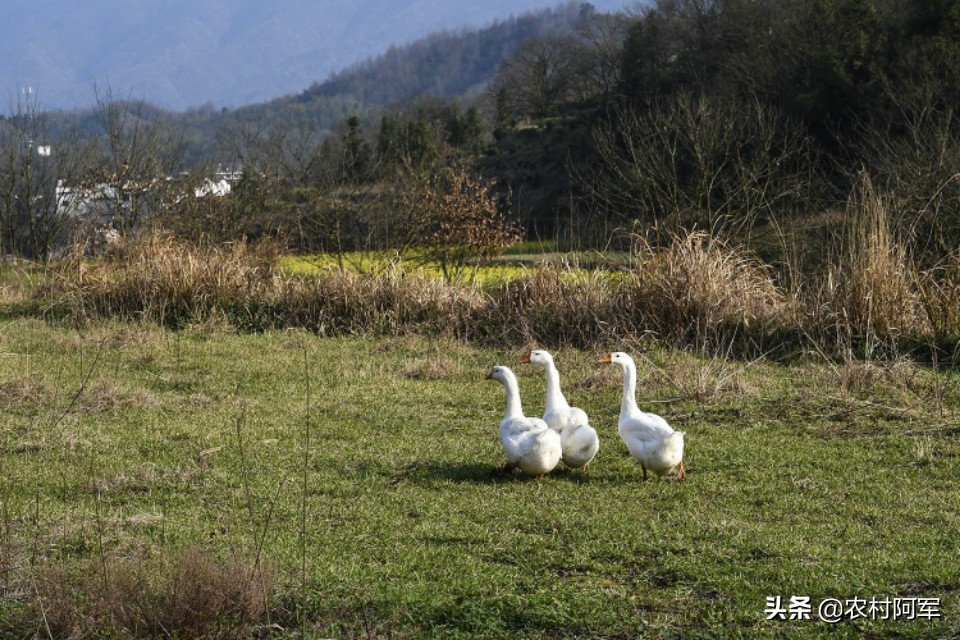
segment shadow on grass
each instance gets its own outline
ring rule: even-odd
[[[595,480],[591,475],[579,470],[570,469],[560,465],[541,479],[526,475],[518,471],[508,472],[502,466],[473,462],[450,462],[431,460],[421,460],[405,464],[394,476],[393,484],[403,481],[438,481],[458,483],[499,484],[518,482],[556,481],[560,480],[578,484],[584,484]]]

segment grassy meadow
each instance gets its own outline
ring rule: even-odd
[[[483,377],[492,364],[510,364],[518,374],[526,413],[542,412],[542,371],[516,362],[529,344],[506,348],[447,339],[403,336],[325,337],[297,329],[245,333],[194,324],[175,331],[152,324],[102,320],[78,325],[13,316],[0,321],[0,637],[251,637],[366,638],[447,637],[513,638],[956,637],[960,632],[960,490],[960,379],[955,371],[901,360],[831,362],[811,352],[781,363],[654,347],[639,356],[639,403],[687,432],[687,481],[643,480],[615,432],[622,384],[617,370],[594,364],[600,349],[555,351],[567,397],[589,413],[601,439],[601,451],[586,474],[560,468],[541,480],[505,476],[497,429],[505,405],[503,388]],[[766,597],[827,598],[941,597],[940,620],[843,622],[765,620]]]

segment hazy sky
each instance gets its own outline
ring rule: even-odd
[[[0,89],[13,103],[23,87],[33,87],[41,108],[65,108],[89,106],[93,101],[93,86],[107,86],[124,97],[141,98],[174,110],[207,103],[230,107],[249,104],[300,91],[351,64],[383,52],[391,44],[403,44],[443,28],[488,25],[491,21],[558,4],[541,0],[272,0],[117,0],[6,0],[0,28]],[[616,10],[635,3],[622,0],[593,0],[592,4],[601,11]]]

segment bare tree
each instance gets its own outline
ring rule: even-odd
[[[42,260],[47,259],[61,242],[66,241],[71,226],[75,221],[62,205],[63,191],[57,186],[74,183],[83,173],[83,160],[89,150],[76,133],[62,133],[53,141],[49,115],[39,109],[34,93],[29,90],[22,93],[13,107],[11,116],[0,120],[0,247],[3,254]]]
[[[180,171],[183,132],[162,111],[141,101],[117,99],[108,85],[105,89],[94,87],[96,104],[94,109],[103,130],[98,148],[97,170],[87,179],[88,187],[92,184],[108,184],[114,193],[110,223],[122,232],[132,231],[144,220],[163,211],[164,202],[170,199],[171,189],[180,191],[173,179]]]
[[[798,198],[809,197],[814,181],[815,164],[811,160],[816,151],[798,127],[791,127],[779,112],[758,102],[727,97],[682,94],[674,98],[661,99],[648,108],[619,107],[611,113],[607,125],[598,131],[595,142],[601,165],[600,181],[587,185],[600,205],[624,222],[638,219],[666,223],[668,227],[694,226],[717,231],[729,227],[748,232],[759,217],[790,209]]]
[[[566,35],[544,35],[528,39],[499,67],[493,87],[500,118],[519,117],[543,117],[563,104],[582,97],[587,90],[585,65],[587,61],[580,53],[580,45],[574,37]]]
[[[620,81],[623,63],[623,46],[629,32],[630,22],[626,15],[615,13],[605,13],[591,12],[583,16],[577,30],[577,34],[583,54],[586,58],[584,68],[590,80],[591,90],[597,94],[608,96],[614,93]]]

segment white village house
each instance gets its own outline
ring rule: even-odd
[[[128,211],[131,205],[129,201],[119,202],[124,197],[129,198],[130,192],[150,190],[151,186],[126,186],[123,190],[110,183],[103,182],[90,186],[70,186],[62,180],[58,180],[55,194],[58,213],[78,220],[104,223],[108,223],[117,211]],[[231,193],[233,184],[240,179],[242,171],[234,169],[218,168],[213,177],[205,179],[202,184],[194,189],[194,197],[201,198],[209,196],[222,197]],[[169,177],[164,180],[169,183],[173,178]]]

